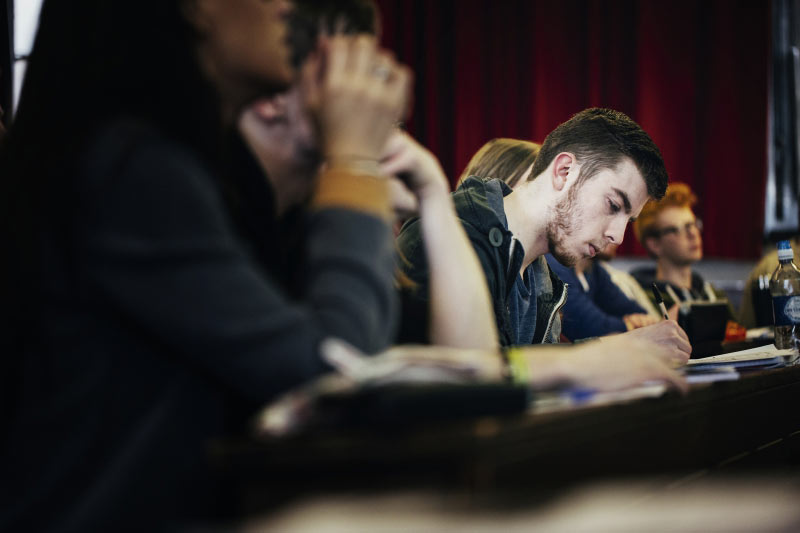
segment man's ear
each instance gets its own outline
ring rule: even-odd
[[[277,95],[270,98],[266,98],[259,100],[251,106],[257,116],[268,123],[274,123],[286,120],[286,100],[284,95]]]
[[[568,176],[571,170],[575,168],[577,164],[576,158],[573,153],[563,152],[557,155],[553,160],[551,180],[552,180],[553,188],[557,191],[562,191],[568,182]]]

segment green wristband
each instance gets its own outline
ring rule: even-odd
[[[517,347],[511,347],[506,350],[505,355],[507,361],[509,373],[512,382],[516,384],[528,384],[530,380],[530,370],[526,359],[522,349]]]

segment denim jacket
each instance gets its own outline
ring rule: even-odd
[[[509,346],[515,337],[511,323],[508,303],[516,278],[519,274],[524,256],[523,248],[489,204],[487,183],[476,177],[469,177],[452,195],[458,216],[476,252],[486,277],[492,299],[501,345]],[[534,279],[536,290],[537,317],[533,343],[558,343],[561,332],[559,311],[566,301],[567,295],[566,286],[548,267],[545,257],[541,255],[529,267],[529,274]],[[428,273],[419,219],[414,217],[404,225],[398,239],[398,245],[403,258],[400,267],[407,276],[417,284],[417,293],[420,298],[428,299]],[[505,183],[499,182],[504,196],[510,194],[511,190]]]

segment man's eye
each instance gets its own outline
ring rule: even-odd
[[[621,209],[619,205],[614,202],[610,200],[609,201],[608,200],[610,212],[613,214],[618,213]]]

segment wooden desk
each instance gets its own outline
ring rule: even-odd
[[[761,466],[777,465],[797,469],[798,454],[764,453],[758,450],[800,449],[800,365],[781,369],[742,375],[741,380],[694,386],[686,397],[671,393],[656,399],[542,415],[491,417],[424,427],[384,428],[379,431],[359,430],[314,432],[290,438],[264,441],[242,440],[216,443],[212,452],[214,465],[241,494],[248,510],[270,505],[298,494],[335,490],[370,491],[378,487],[465,490],[472,492],[532,490],[609,477],[668,474],[678,476],[704,469],[757,462]]]

